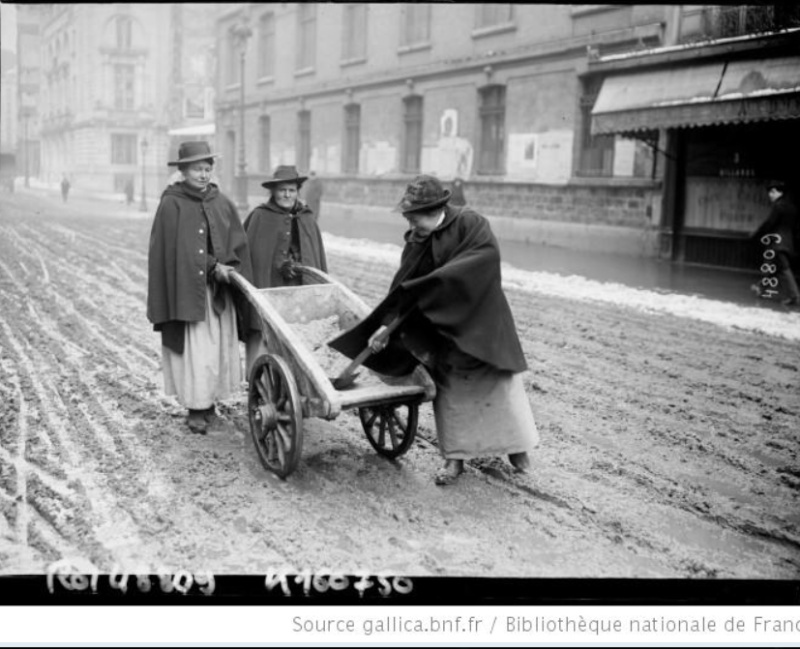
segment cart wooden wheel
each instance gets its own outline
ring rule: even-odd
[[[257,358],[250,373],[248,393],[248,409],[251,432],[259,458],[265,468],[284,478],[294,471],[301,455],[303,439],[302,412],[299,394],[291,369],[281,357],[270,353]]]
[[[406,403],[368,406],[359,408],[359,416],[368,440],[378,453],[386,458],[393,459],[405,453],[410,447],[414,440],[417,428],[419,403],[415,402]]]

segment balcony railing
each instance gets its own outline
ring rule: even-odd
[[[766,33],[794,27],[800,27],[800,5],[789,3],[783,5],[747,5],[713,6],[704,8],[702,26],[703,36],[710,38],[723,38],[739,36],[749,34]]]

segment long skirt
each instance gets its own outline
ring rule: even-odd
[[[539,435],[520,374],[499,371],[489,366],[483,365],[477,369],[463,370],[451,370],[437,378],[437,395],[433,403],[440,452],[445,459],[468,459],[476,457],[500,456],[529,451],[539,443]]]
[[[162,357],[166,395],[176,395],[181,404],[187,408],[201,410],[209,408],[218,400],[227,398],[239,390],[241,382],[241,366],[234,303],[228,291],[225,296],[225,309],[218,316],[213,309],[211,288],[206,287],[206,317],[203,321],[185,324],[184,354],[178,354],[162,345]]]

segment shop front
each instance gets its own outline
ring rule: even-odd
[[[759,249],[750,236],[767,215],[769,208],[766,185],[770,179],[782,179],[797,196],[800,164],[796,143],[800,142],[800,55],[787,55],[792,41],[797,52],[800,32],[785,38],[763,39],[762,48],[753,48],[752,38],[737,42],[663,48],[650,54],[617,59],[613,68],[604,75],[602,87],[592,111],[592,134],[615,134],[660,143],[659,154],[665,156],[661,231],[663,255],[677,262],[747,269],[757,268]]]

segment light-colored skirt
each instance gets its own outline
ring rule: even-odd
[[[234,304],[229,291],[225,295],[225,308],[219,316],[214,311],[211,287],[206,287],[206,317],[203,321],[185,324],[184,354],[177,354],[162,345],[162,359],[166,395],[176,395],[180,403],[187,408],[200,410],[209,408],[218,400],[227,398],[239,390],[241,382],[241,365]]]
[[[501,456],[529,451],[539,443],[539,435],[520,374],[499,371],[487,365],[475,370],[450,370],[437,385],[437,395],[433,404],[440,452],[445,459],[468,459],[478,457]]]

